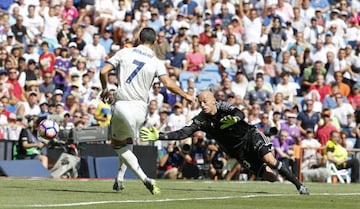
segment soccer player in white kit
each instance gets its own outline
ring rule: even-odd
[[[111,130],[112,145],[119,156],[120,162],[119,172],[114,184],[113,189],[118,191],[123,189],[124,176],[127,166],[131,168],[134,173],[141,179],[148,190],[155,195],[160,193],[160,189],[156,185],[155,180],[148,178],[139,165],[137,157],[133,154],[131,145],[127,145],[127,141],[139,137],[139,130],[144,123],[146,118],[149,94],[149,91],[156,77],[158,77],[165,87],[174,93],[178,94],[190,102],[194,100],[193,96],[187,94],[178,87],[175,82],[169,78],[165,66],[155,55],[151,48],[156,39],[156,32],[151,28],[143,28],[139,35],[140,45],[133,48],[125,48],[117,52],[114,56],[109,59],[100,72],[100,78],[103,91],[101,95],[102,99],[106,99],[108,94],[107,85],[109,72],[114,69],[118,69],[118,86],[115,95],[115,102],[112,109]]]

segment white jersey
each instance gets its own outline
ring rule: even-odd
[[[155,55],[153,51],[149,48],[143,45],[138,46],[133,48],[125,48],[116,53],[113,57],[109,59],[108,63],[112,65],[116,69],[120,71],[118,76],[119,82],[116,94],[116,99],[118,100],[127,101],[140,100],[148,103],[149,93],[155,78],[168,74],[164,65]]]

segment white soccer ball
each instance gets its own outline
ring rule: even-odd
[[[43,138],[48,140],[52,140],[52,139],[56,138],[59,132],[59,126],[55,121],[47,119],[45,119],[40,122],[38,131],[38,135]]]

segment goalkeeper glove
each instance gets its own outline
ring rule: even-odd
[[[229,127],[237,123],[240,119],[238,116],[234,116],[228,115],[224,117],[220,120],[220,122],[222,125],[221,124],[220,129],[224,129]]]
[[[153,126],[149,128],[143,127],[142,129],[141,127],[140,134],[140,140],[144,142],[150,141],[154,141],[158,140],[159,136],[159,131]]]

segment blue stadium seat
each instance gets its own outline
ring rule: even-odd
[[[221,77],[219,73],[217,72],[200,72],[198,75],[198,79],[197,77],[198,82],[205,82],[220,83],[221,81]]]
[[[214,72],[218,73],[218,66],[215,64],[207,64],[202,68],[201,72]]]

